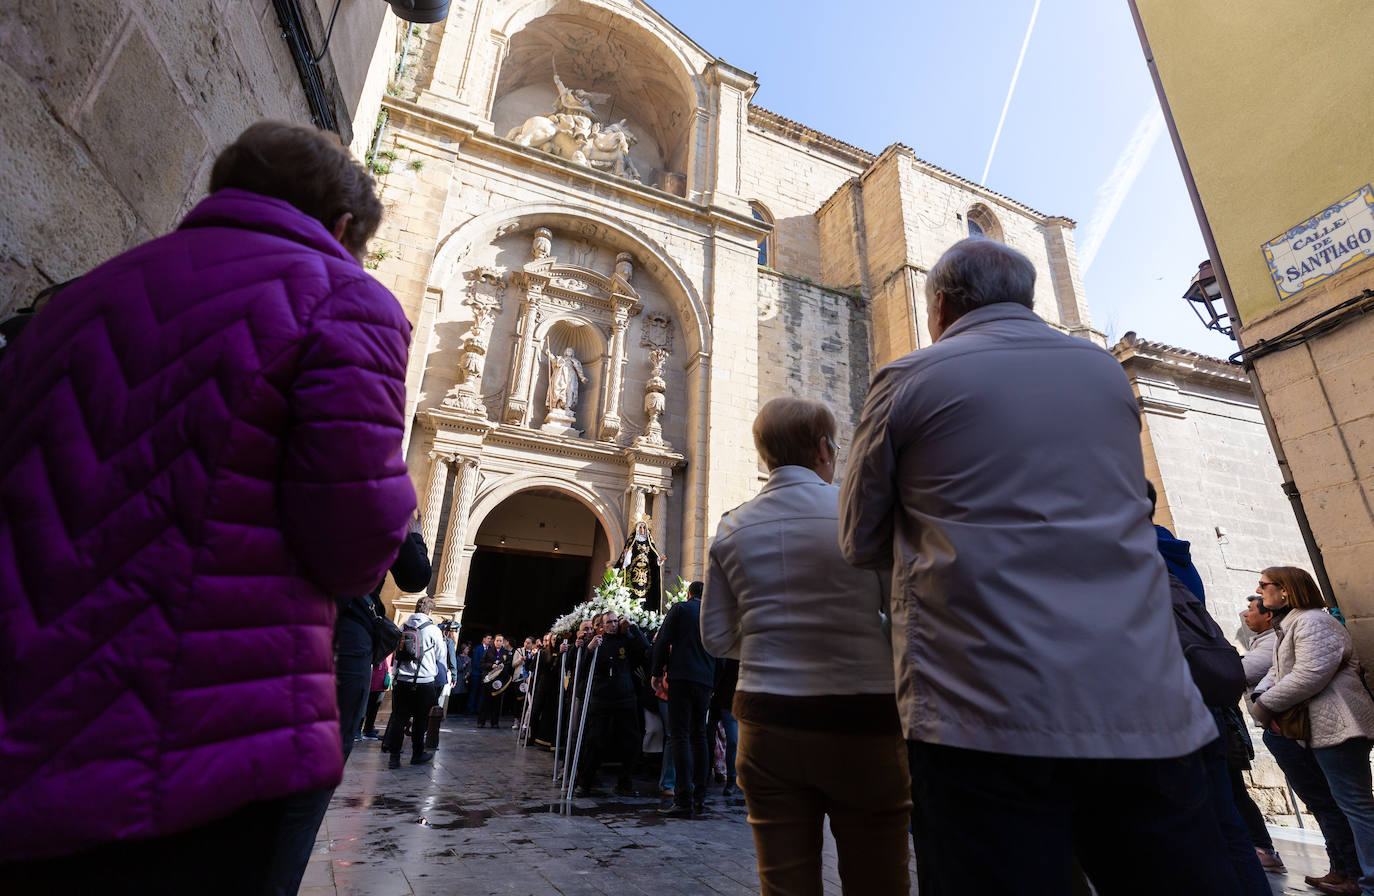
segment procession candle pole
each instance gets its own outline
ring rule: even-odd
[[[599,651],[599,644],[593,651],[589,666],[589,672],[581,709],[581,715],[578,727],[578,734],[576,744],[572,754],[572,773],[570,777],[565,766],[565,781],[568,785],[567,790],[567,800],[572,799],[577,776],[577,768],[580,757],[580,751],[585,731],[585,726],[589,708],[590,694],[595,675],[595,665]]]
[[[569,707],[569,719],[567,729],[564,730],[562,720],[564,678],[560,678],[559,713],[559,730],[556,735],[554,774],[554,782],[557,783],[566,771],[567,759],[567,753],[569,748],[573,713],[576,706],[576,684],[577,678],[580,673],[581,656],[580,649],[575,657],[574,674],[571,687],[571,696],[568,701]],[[561,772],[558,762],[558,746],[560,742],[562,746],[563,766]],[[563,668],[563,675],[566,676],[566,662],[567,652],[562,656]]]
[[[525,698],[520,727],[517,737],[517,747],[525,747],[528,742],[528,729],[532,714],[532,709],[542,654],[539,650],[534,653],[534,664],[526,686]]]

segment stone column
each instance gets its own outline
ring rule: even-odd
[[[668,492],[660,490],[654,493],[654,525],[650,527],[654,532],[654,544],[657,544],[660,554],[667,552],[666,544],[668,544]],[[670,555],[668,559],[676,559]]]
[[[439,574],[439,584],[436,597],[442,603],[453,605],[458,597],[458,574],[466,542],[469,518],[479,476],[480,460],[474,457],[459,457],[457,475],[452,492],[453,496],[449,514],[449,522]]]
[[[422,536],[428,549],[432,552],[437,540],[439,521],[442,514],[444,494],[448,476],[448,466],[454,459],[454,455],[448,452],[430,451],[428,455],[431,461],[431,466],[422,517]]]
[[[537,324],[539,306],[542,300],[543,283],[531,282],[527,284],[517,361],[512,372],[512,385],[507,400],[505,423],[512,425],[525,425],[529,419],[529,391],[531,387],[535,347],[535,331]]]
[[[629,517],[629,522],[632,527],[637,520],[644,516],[646,508],[646,493],[644,488],[637,486],[632,486],[630,490],[631,503]]]
[[[600,437],[601,441],[615,441],[620,431],[620,399],[625,361],[625,339],[628,322],[628,315],[626,309],[620,308],[616,310],[613,328],[611,359],[608,371],[606,400],[603,405],[605,409],[601,425]]]

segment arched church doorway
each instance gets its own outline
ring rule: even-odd
[[[475,538],[476,549],[471,559],[459,639],[475,643],[486,634],[503,634],[518,645],[527,636],[538,636],[549,630],[552,622],[588,598],[609,561],[611,549],[607,535],[594,514],[581,501],[554,489],[538,488],[523,491],[503,501],[485,517]]]

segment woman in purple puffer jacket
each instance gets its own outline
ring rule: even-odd
[[[19,892],[65,892],[119,881],[120,887],[143,892],[262,892],[283,830],[290,829],[290,797],[336,786],[342,765],[331,648],[336,596],[367,593],[392,564],[416,501],[400,451],[409,326],[396,301],[358,262],[383,213],[371,179],[331,134],[264,121],[248,129],[213,165],[210,193],[174,231],[104,263],[56,295],[15,341],[0,364],[0,815],[0,878]]]

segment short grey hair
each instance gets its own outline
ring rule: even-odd
[[[933,300],[937,292],[942,292],[947,305],[956,317],[983,306],[1001,302],[1012,302],[1033,308],[1035,268],[1025,255],[994,240],[980,237],[971,237],[958,242],[943,254],[929,272],[926,282],[927,297]]]

